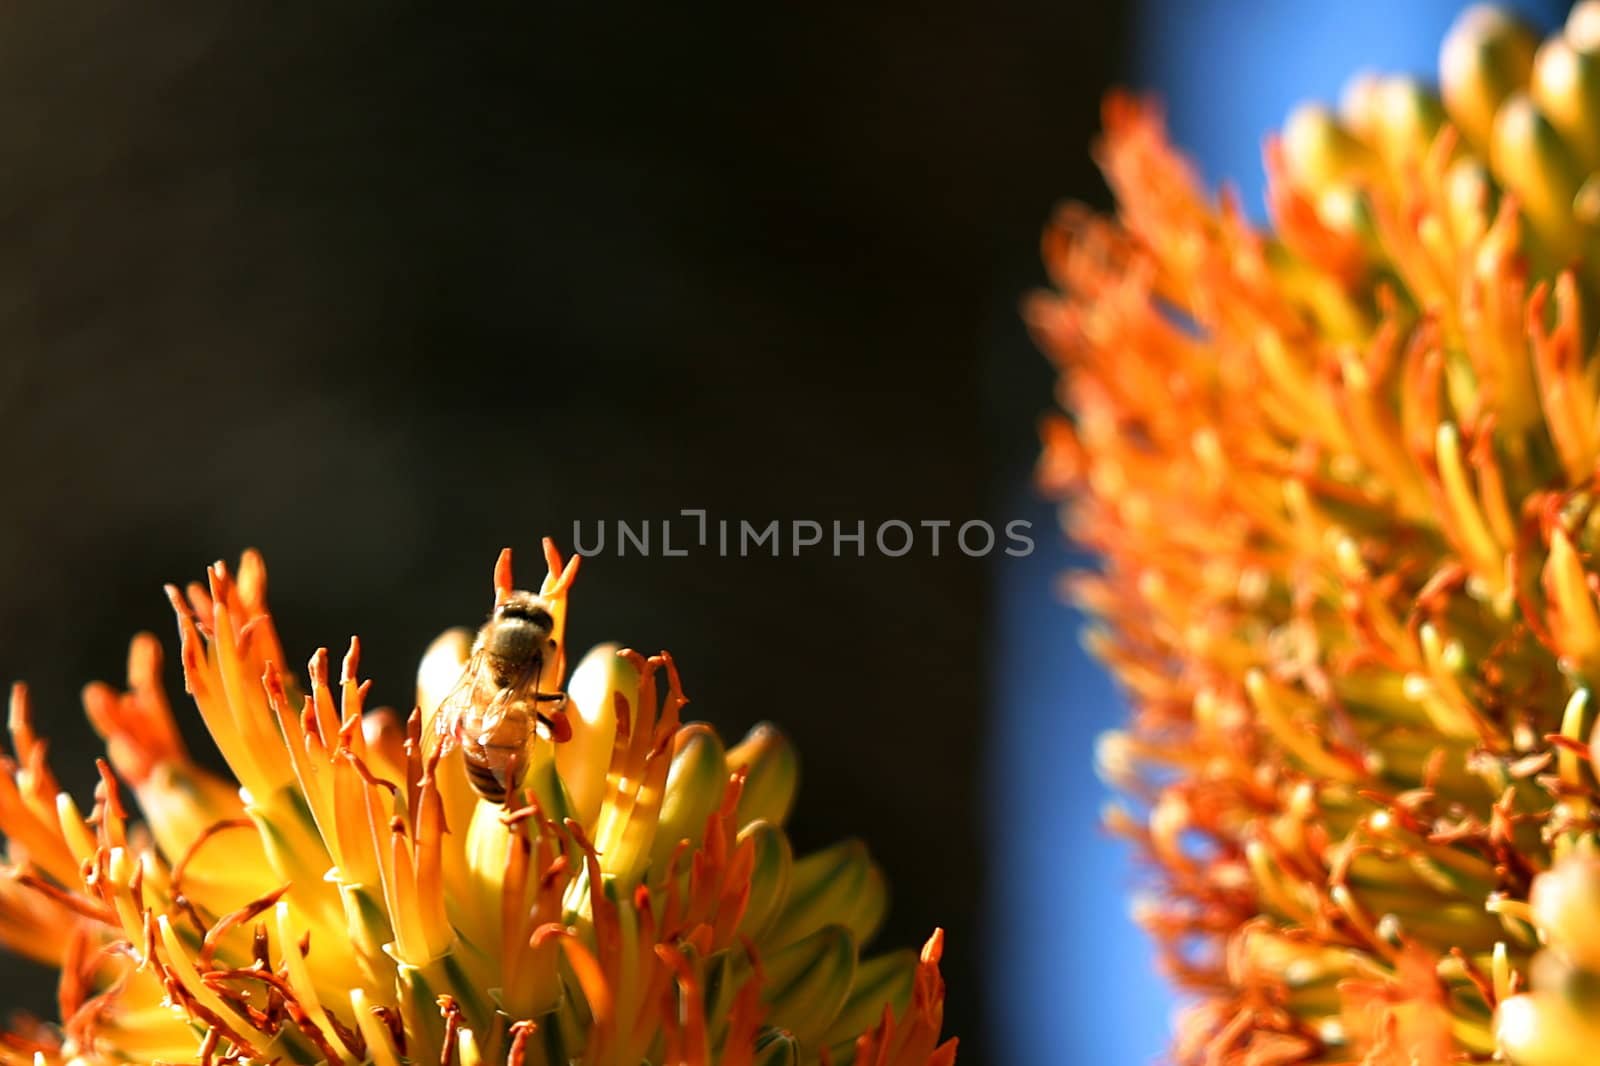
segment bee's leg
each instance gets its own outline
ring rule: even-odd
[[[566,708],[567,696],[565,692],[553,693],[540,692],[540,684],[544,664],[543,657],[536,657],[532,664],[533,671],[531,701],[536,704],[554,702],[558,704],[556,709],[558,713]]]
[[[571,738],[572,730],[565,714],[568,698],[566,692],[552,693],[540,692],[536,674],[530,701],[537,707],[539,703],[556,704],[549,714],[536,710],[536,715],[549,732],[553,742],[562,744]],[[538,667],[542,669],[542,661]]]
[[[536,712],[538,719],[546,726],[555,742],[560,743],[564,742],[571,737],[571,728],[565,714],[568,703],[568,696],[565,692],[559,693],[548,693],[534,692],[531,698],[536,703],[556,704],[548,713],[541,711]]]
[[[537,712],[537,718],[549,732],[552,742],[557,743],[564,743],[571,738],[572,732],[571,726],[563,709],[555,710],[548,714],[541,712]]]

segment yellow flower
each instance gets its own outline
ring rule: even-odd
[[[198,767],[186,753],[161,684],[161,646],[147,634],[133,640],[127,692],[91,684],[84,703],[108,750],[88,818],[51,778],[24,688],[13,689],[9,727],[16,758],[0,765],[0,825],[9,841],[0,887],[0,944],[60,969],[60,1026],[30,1021],[0,1036],[0,1063],[408,1063],[619,1066],[758,1066],[826,1062],[867,1066],[949,1066],[956,1041],[937,1047],[943,1001],[937,931],[919,958],[907,950],[860,959],[887,908],[883,875],[855,841],[796,860],[782,828],[797,786],[797,758],[780,733],[765,724],[728,749],[708,726],[679,722],[686,702],[672,658],[598,647],[573,672],[566,711],[571,739],[533,742],[507,804],[482,801],[469,785],[460,754],[425,757],[420,739],[465,666],[470,634],[452,630],[433,644],[418,673],[418,707],[408,718],[368,707],[354,639],[336,673],[326,649],[311,657],[304,680],[291,673],[268,612],[263,561],[249,552],[235,573],[217,563],[204,584],[168,591],[178,617],[185,684],[238,784]],[[565,564],[547,540],[543,586],[559,648],[577,558]],[[498,594],[511,591],[509,551],[495,571]],[[542,686],[557,690],[566,666],[557,653]],[[124,787],[131,789],[144,820],[131,822]]]
[[[1600,283],[1600,4],[1583,3],[1548,41],[1491,7],[1466,12],[1442,47],[1440,95],[1405,77],[1358,78],[1337,110],[1303,107],[1267,146],[1270,228],[1256,228],[1226,195],[1212,200],[1165,141],[1157,110],[1120,93],[1108,99],[1098,156],[1119,204],[1114,221],[1069,206],[1044,241],[1055,290],[1030,303],[1030,324],[1060,370],[1064,416],[1047,422],[1042,481],[1066,497],[1067,528],[1105,561],[1074,590],[1099,623],[1089,639],[1129,691],[1132,723],[1101,746],[1101,770],[1133,798],[1110,817],[1158,866],[1159,891],[1138,909],[1193,1003],[1176,1033],[1175,1058],[1200,1064],[1442,1064],[1508,1054],[1525,1066],[1592,1060],[1597,1005],[1600,876],[1544,873],[1593,846],[1600,798],[1589,747],[1600,671],[1600,358],[1594,350]],[[1565,938],[1559,973],[1535,958],[1543,938]]]

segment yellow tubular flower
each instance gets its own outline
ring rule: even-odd
[[[1306,107],[1267,145],[1270,227],[1255,227],[1227,197],[1210,198],[1166,141],[1156,109],[1120,93],[1107,100],[1098,157],[1119,205],[1114,220],[1066,207],[1043,246],[1055,290],[1029,303],[1030,325],[1061,373],[1062,415],[1047,420],[1041,479],[1066,500],[1067,529],[1104,559],[1073,591],[1099,623],[1090,640],[1130,693],[1132,723],[1100,746],[1103,773],[1131,797],[1109,820],[1153,861],[1160,890],[1137,914],[1163,944],[1167,970],[1193,997],[1174,1041],[1177,1061],[1218,1066],[1302,1063],[1426,1066],[1504,1056],[1524,1066],[1595,1062],[1600,1004],[1600,795],[1591,755],[1600,669],[1600,351],[1600,4],[1589,0],[1545,43],[1509,15],[1482,7],[1464,14],[1442,47],[1439,95],[1406,78],[1360,78],[1337,109]]]
[[[238,784],[198,767],[186,753],[161,684],[161,646],[147,634],[132,642],[126,691],[91,684],[83,694],[89,717],[108,745],[93,809],[86,817],[48,771],[25,688],[13,689],[9,722],[14,758],[0,759],[0,828],[8,840],[0,877],[0,945],[61,969],[58,1025],[29,1020],[0,1035],[0,1064],[229,1063],[651,1066],[951,1066],[956,1041],[938,1042],[943,999],[937,930],[919,960],[906,951],[861,958],[887,904],[881,872],[856,842],[796,860],[781,826],[798,784],[795,753],[768,724],[727,750],[709,726],[680,722],[686,700],[673,660],[600,646],[576,667],[564,711],[571,737],[530,739],[504,805],[479,798],[458,754],[423,744],[467,664],[471,635],[452,630],[430,648],[419,669],[417,710],[406,719],[368,707],[354,639],[338,667],[319,649],[302,679],[290,672],[265,602],[265,566],[250,552],[235,572],[217,563],[203,585],[167,590],[177,613],[185,683]],[[542,589],[556,645],[538,687],[555,693],[566,671],[560,649],[576,558],[564,563],[548,540]],[[497,603],[512,591],[509,551],[496,568]],[[144,818],[131,820],[128,789]]]

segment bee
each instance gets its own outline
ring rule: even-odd
[[[571,729],[565,714],[566,693],[540,691],[541,674],[559,669],[559,650],[550,600],[525,590],[502,591],[487,622],[480,628],[460,678],[438,706],[424,741],[424,761],[460,748],[473,791],[489,802],[505,804],[518,785],[528,750],[537,738],[559,743],[570,739]]]

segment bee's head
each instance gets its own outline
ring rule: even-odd
[[[486,650],[499,658],[520,661],[528,659],[551,642],[555,623],[547,604],[539,597],[529,592],[515,591],[495,607],[486,636]]]

